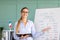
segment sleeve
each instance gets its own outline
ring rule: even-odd
[[[17,23],[15,23],[14,28],[14,39],[16,39],[16,40],[20,38],[16,35],[16,27]]]
[[[32,23],[31,31],[33,38],[39,37],[40,36],[44,34],[44,32],[40,31],[42,32],[36,32],[36,30],[34,24]]]

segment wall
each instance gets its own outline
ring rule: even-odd
[[[20,18],[20,12],[21,8],[25,7],[25,6],[29,8],[29,14],[28,19],[32,20],[33,21],[34,21],[35,11],[36,9],[41,8],[51,8],[60,7],[60,0],[0,0],[0,27],[4,27],[4,29],[9,30],[8,23],[9,20],[12,20],[12,23],[14,27],[14,23]],[[14,28],[13,26],[12,30]]]

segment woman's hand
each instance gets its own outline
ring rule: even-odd
[[[45,32],[50,30],[48,29],[52,29],[49,27],[45,28],[41,31]]]
[[[25,38],[30,37],[28,36],[30,35],[26,35],[26,36],[23,37]]]
[[[22,39],[25,37],[23,36],[19,37]]]
[[[27,36],[22,36],[19,38],[23,39],[29,37],[29,35],[25,35]]]

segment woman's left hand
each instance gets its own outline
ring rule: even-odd
[[[41,31],[45,32],[50,30],[48,29],[52,29],[49,27],[45,28]]]

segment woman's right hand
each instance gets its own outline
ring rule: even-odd
[[[19,37],[22,39],[25,37],[23,36]]]
[[[20,37],[21,39],[29,37],[29,35],[25,35],[27,36],[22,36]]]

